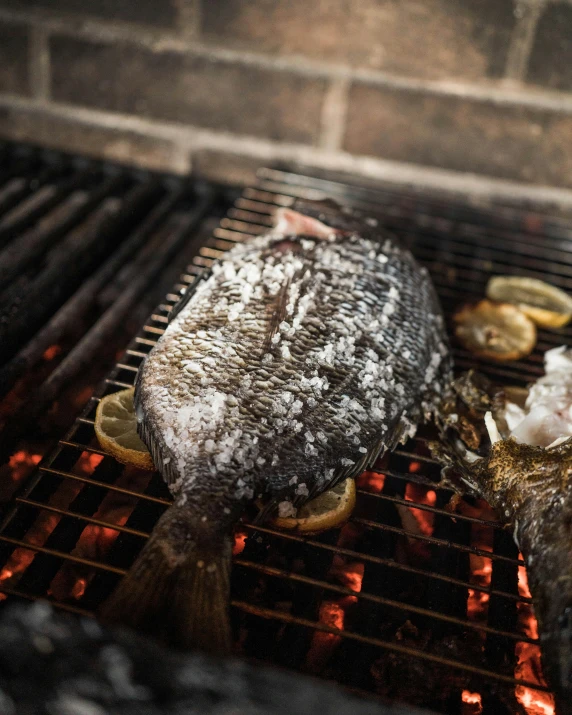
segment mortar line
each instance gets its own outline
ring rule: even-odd
[[[211,60],[261,68],[315,78],[338,79],[343,78],[387,89],[490,103],[498,106],[523,107],[544,111],[553,111],[572,114],[572,94],[539,89],[504,86],[501,81],[496,86],[449,80],[424,80],[391,74],[369,69],[354,69],[345,65],[325,63],[296,56],[288,57],[267,55],[262,53],[238,51],[198,41],[191,42],[178,36],[160,34],[138,29],[133,35],[133,28],[125,25],[110,25],[87,19],[79,28],[70,23],[48,17],[46,13],[38,13],[0,9],[0,20],[28,22],[33,26],[40,23],[48,31],[72,37],[107,43],[124,42],[156,52],[171,52],[183,55],[205,58]]]
[[[529,60],[536,34],[538,23],[546,5],[545,0],[537,0],[533,2],[526,0],[517,0],[516,12],[517,20],[510,41],[505,70],[505,79],[520,82],[525,79]]]
[[[200,0],[175,0],[175,6],[177,9],[178,19],[177,24],[182,36],[185,40],[195,40],[201,35],[201,7]]]
[[[343,151],[336,152],[306,145],[285,143],[188,126],[150,120],[139,117],[55,103],[49,105],[34,99],[5,95],[0,97],[0,108],[5,107],[48,114],[69,121],[73,119],[84,125],[136,133],[173,142],[181,153],[209,150],[241,156],[265,163],[280,161],[303,167],[343,172],[398,186],[411,186],[484,200],[499,199],[534,201],[553,204],[572,210],[572,189],[500,179],[483,175],[478,175],[365,156],[356,156]]]
[[[341,148],[345,131],[349,97],[349,91],[350,83],[348,78],[333,79],[328,89],[325,94],[323,101],[320,119],[320,135],[318,144],[322,149],[337,150]]]
[[[40,26],[33,26],[30,30],[29,59],[29,64],[30,84],[32,96],[41,100],[48,100],[50,93],[51,71],[48,43],[48,36],[45,30]]]

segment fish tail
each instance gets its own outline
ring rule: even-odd
[[[172,646],[183,648],[197,648],[215,654],[229,653],[231,646],[229,610],[232,545],[231,532],[209,528],[200,521],[197,529],[196,518],[186,505],[174,504],[162,517],[131,569],[101,608],[99,615],[104,623],[125,625],[147,633]]]

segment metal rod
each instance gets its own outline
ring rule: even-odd
[[[548,692],[548,688],[528,681],[517,679],[470,665],[459,661],[453,661],[439,656],[367,636],[331,627],[319,622],[311,621],[284,613],[233,600],[231,605],[247,612],[267,618],[277,618],[286,623],[294,623],[315,629],[336,634],[346,638],[415,657],[420,657],[440,664],[462,669],[486,677],[492,677],[505,682]],[[126,574],[127,570],[75,555],[10,537],[2,535],[0,539],[17,547],[54,557],[80,565],[105,571],[122,576]]]
[[[50,166],[38,172],[31,171],[28,177],[9,181],[13,185],[12,189],[5,192],[1,191],[2,198],[0,200],[0,217],[4,215],[19,203],[23,201],[27,195],[43,186],[47,183],[57,178],[64,173],[67,167],[60,165],[56,167]]]
[[[418,658],[459,670],[472,673],[481,677],[490,678],[515,686],[519,685],[544,692],[550,692],[547,687],[528,681],[518,679],[471,665],[457,660],[453,660],[383,640],[343,630],[329,626],[324,623],[311,621],[282,612],[256,606],[242,601],[232,600],[230,605],[245,612],[265,618],[277,619],[285,623],[295,623],[306,627],[336,635],[340,637],[394,652],[410,657]]]
[[[27,232],[19,236],[6,247],[0,254],[0,285],[5,286],[30,265],[55,245],[56,241],[84,218],[98,204],[120,186],[122,179],[119,175],[106,179],[100,187],[89,192],[75,192],[69,195],[57,208],[55,212],[57,216],[49,221],[45,218]]]
[[[94,170],[91,166],[74,173],[70,178],[53,187],[45,187],[34,193],[5,215],[0,222],[0,247],[4,246],[11,240],[32,225],[42,216],[57,205],[68,194],[83,187],[88,181],[94,177]]]
[[[150,200],[158,190],[158,185],[152,182],[135,187],[122,201],[116,200],[104,202],[92,216],[89,231],[81,226],[66,237],[50,254],[50,260],[42,271],[32,279],[24,279],[25,287],[17,280],[3,297],[2,312],[0,316],[0,362],[7,360],[67,298],[70,293],[81,285],[82,280],[105,256],[133,221],[142,216],[146,212]]]
[[[242,525],[249,531],[259,531],[282,539],[303,542],[308,544],[315,548],[330,550],[341,556],[346,556],[355,561],[364,561],[386,566],[421,576],[442,580],[458,586],[470,588],[485,593],[492,593],[490,587],[482,586],[441,574],[400,563],[390,558],[385,558],[338,546],[332,546],[316,540],[262,526],[258,524],[254,525],[244,521]],[[511,594],[497,591],[497,595],[511,599],[530,603],[532,599]]]
[[[156,497],[105,482],[94,480],[90,478],[56,469],[49,467],[41,467],[41,471],[60,477],[71,479],[89,485],[103,488],[104,489],[156,503],[168,506],[172,504],[171,500]]]
[[[415,534],[411,532],[407,532],[399,528],[366,519],[356,518],[353,521],[373,529],[379,529],[393,533],[404,534],[411,538],[426,542],[427,543],[436,544],[446,548],[450,548],[485,557],[494,560],[501,560],[520,565],[525,565],[523,560],[509,557],[462,544],[457,543],[421,534]]]
[[[37,363],[48,347],[59,340],[72,322],[78,320],[93,303],[99,291],[110,282],[121,266],[134,255],[149,235],[173,207],[182,194],[180,189],[164,198],[145,220],[96,272],[85,281],[76,292],[57,312],[23,349],[0,370],[0,398],[4,396],[18,378]]]

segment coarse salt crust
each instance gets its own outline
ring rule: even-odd
[[[167,471],[171,489],[177,495],[193,489],[204,478],[232,485],[234,500],[250,500],[261,491],[290,494],[290,499],[302,498],[328,484],[334,474],[357,467],[368,453],[399,424],[402,435],[412,435],[421,414],[430,412],[448,374],[448,352],[441,314],[427,272],[419,268],[409,253],[389,239],[381,242],[357,235],[332,232],[327,238],[266,235],[233,248],[196,287],[187,305],[172,321],[141,369],[137,391],[138,404]],[[288,511],[282,499],[279,511],[283,516]],[[291,483],[296,474],[301,481]]]

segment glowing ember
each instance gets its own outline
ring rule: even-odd
[[[312,672],[318,672],[324,668],[332,654],[334,649],[341,640],[341,636],[336,634],[317,630],[314,632],[311,645],[307,655],[306,662],[307,668]],[[340,602],[325,601],[321,604],[319,612],[319,621],[327,626],[342,630],[344,627],[346,602],[343,598]],[[354,601],[356,597],[347,597]]]
[[[357,488],[369,491],[378,493],[382,491],[385,483],[385,475],[381,473],[365,471],[356,481]]]
[[[407,483],[405,494],[405,499],[419,504],[424,504],[430,506],[434,506],[436,502],[437,496],[435,491],[414,483]],[[420,533],[426,535],[431,535],[433,530],[434,514],[430,512],[413,508],[408,508],[415,519],[419,528]]]
[[[11,456],[9,460],[9,465],[11,472],[11,477],[12,481],[18,482],[30,473],[29,472],[41,461],[41,455],[37,454],[31,454],[21,449]]]
[[[533,644],[518,642],[516,648],[516,653],[518,661],[515,671],[515,677],[545,685],[542,675],[541,662],[541,655],[539,646]],[[547,693],[519,686],[516,689],[516,697],[518,701],[526,710],[529,715],[554,715],[555,709],[553,697]],[[519,602],[518,609],[519,625],[526,635],[531,638],[538,638],[538,624],[530,604]],[[530,598],[530,592],[525,568],[521,566],[519,570],[519,592],[522,597]]]
[[[82,597],[95,572],[90,566],[67,562],[60,569],[51,582],[49,592],[56,600],[78,599]],[[71,553],[75,556],[92,561],[104,561],[109,551],[120,533],[117,529],[96,524],[87,524],[80,536],[75,547]],[[94,518],[113,525],[124,526],[137,503],[137,499],[129,495],[110,491],[105,497],[94,514]],[[141,471],[134,468],[126,467],[117,481],[116,485],[137,492],[144,492],[151,477],[150,473]],[[83,463],[85,468],[90,468],[93,463],[100,463],[102,456],[90,454]]]
[[[361,590],[364,573],[364,564],[361,562],[354,562],[346,564],[344,558],[336,555],[333,560],[329,575],[344,586],[359,594]],[[355,597],[349,597],[356,601]]]
[[[37,552],[20,547],[13,551],[10,557],[0,573],[0,584],[4,583],[9,586],[13,586],[35,558]],[[43,546],[49,536],[58,524],[62,517],[58,514],[47,511],[41,511],[33,524],[25,535],[24,540],[31,545]],[[48,504],[63,509],[68,508],[81,489],[81,485],[75,482],[64,480],[49,499]]]
[[[242,531],[236,531],[234,539],[233,552],[233,556],[239,555],[244,550],[247,537],[247,533]]]
[[[43,359],[46,361],[50,361],[54,359],[61,351],[61,346],[57,345],[52,345],[46,349],[43,355]]]
[[[73,403],[76,408],[80,408],[84,406],[93,394],[94,388],[90,385],[86,385],[83,389],[79,390],[74,394],[73,399]]]
[[[86,476],[91,475],[93,472],[103,459],[103,455],[85,451],[81,453],[81,454],[75,466],[75,470]]]
[[[470,554],[471,576],[471,581],[480,586],[487,587],[490,585],[492,574],[492,563],[491,559],[474,554]],[[474,589],[468,589],[467,613],[469,620],[482,620],[486,618],[488,605],[490,598],[489,594],[480,590]]]
[[[88,582],[84,579],[79,579],[74,586],[72,592],[72,598],[78,599],[82,597],[85,591]]]
[[[480,694],[468,691],[469,690],[463,690],[462,694],[463,710],[464,715],[479,715],[482,711],[482,698]]]

